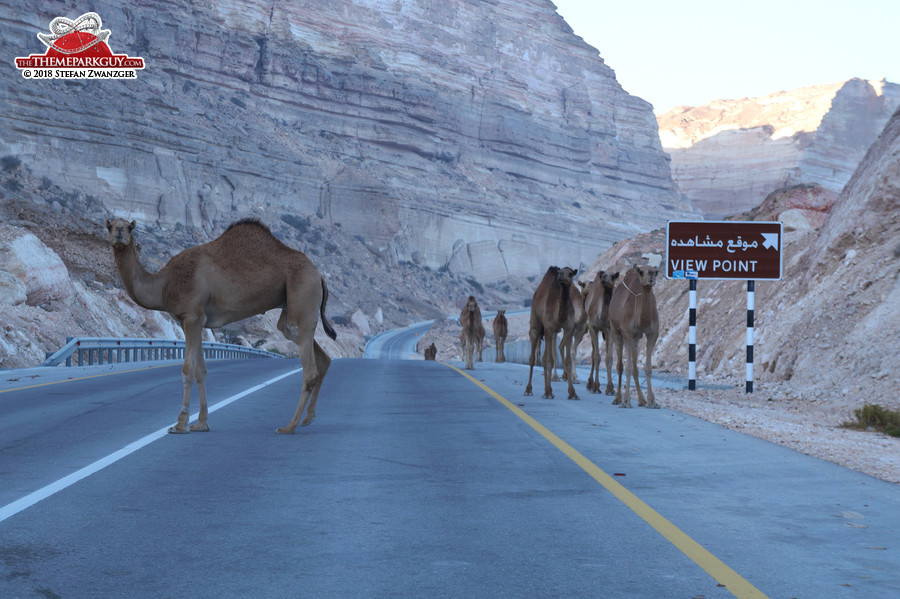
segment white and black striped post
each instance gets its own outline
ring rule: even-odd
[[[754,334],[754,318],[755,286],[754,280],[748,280],[747,285],[747,328],[746,371],[746,393],[753,393],[753,356]]]
[[[688,390],[696,390],[696,300],[697,280],[692,278],[689,282],[689,369]]]

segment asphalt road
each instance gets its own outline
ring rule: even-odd
[[[875,598],[900,596],[900,487],[668,410],[618,409],[604,396],[584,395],[578,402],[522,397],[526,366],[477,364],[473,380],[446,364],[425,361],[335,360],[322,388],[315,422],[290,437],[275,434],[295,410],[300,378],[297,360],[209,361],[209,403],[229,401],[210,415],[211,432],[177,436],[159,433],[174,422],[180,403],[180,369],[176,364],[121,373],[102,369],[53,369],[52,374],[80,379],[54,381],[28,371],[4,371],[0,392],[0,597],[504,597],[715,598],[722,597]]]

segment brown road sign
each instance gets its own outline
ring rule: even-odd
[[[731,279],[754,280],[780,280],[782,270],[782,223],[769,221],[750,222],[730,221],[669,221],[667,228],[666,276],[670,279]]]

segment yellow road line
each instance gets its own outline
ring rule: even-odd
[[[525,412],[498,393],[465,372],[448,363],[441,362],[465,377],[482,389],[528,424],[579,466],[605,488],[717,581],[728,589],[732,594],[740,599],[765,599],[766,595],[657,512],[580,453]]]
[[[61,380],[35,384],[33,385],[0,390],[0,394],[8,392],[18,391],[36,388],[45,386],[90,379],[118,374],[122,374],[157,368],[163,368],[171,366],[182,366],[181,361],[176,364],[158,365],[128,370],[109,372],[81,377],[75,378],[69,378]]]

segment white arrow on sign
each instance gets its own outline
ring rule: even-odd
[[[779,233],[761,233],[764,239],[763,244],[764,249],[772,248],[778,251],[779,247]]]

